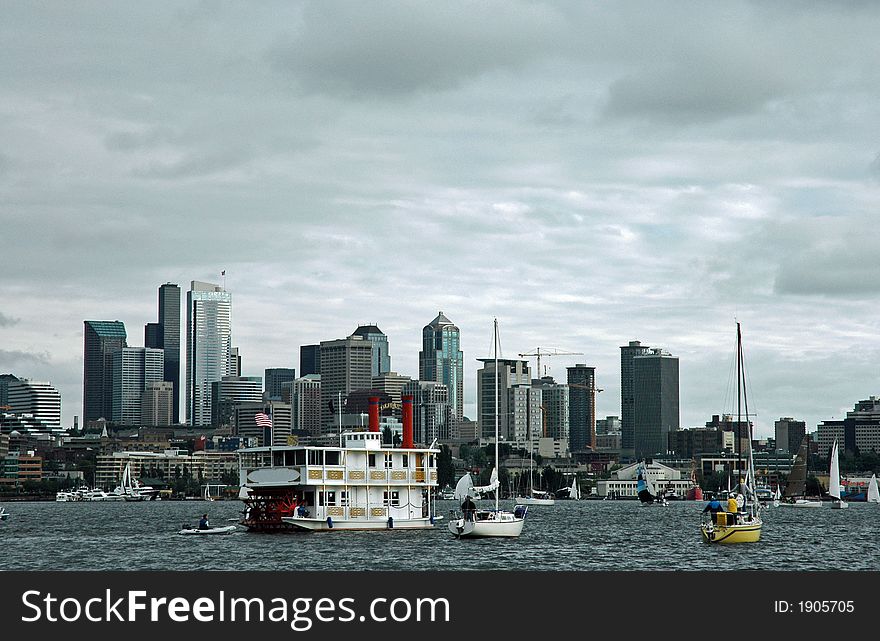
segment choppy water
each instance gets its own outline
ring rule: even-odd
[[[439,521],[434,530],[263,534],[242,531],[226,536],[178,536],[182,524],[193,526],[207,510],[212,526],[227,525],[227,519],[238,518],[242,505],[237,501],[166,501],[138,503],[4,503],[12,517],[0,524],[0,568],[12,570],[479,570],[694,570],[719,569],[814,570],[880,570],[880,505],[851,504],[849,510],[815,509],[772,509],[765,511],[762,538],[758,544],[725,546],[703,544],[698,529],[703,502],[673,502],[667,507],[644,508],[631,501],[561,501],[553,506],[532,506],[521,536],[517,539],[485,539],[457,540],[446,530],[446,520]],[[439,502],[437,514],[447,516],[455,502]]]

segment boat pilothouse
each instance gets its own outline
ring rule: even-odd
[[[289,446],[248,448],[239,451],[240,479],[246,511],[242,524],[253,530],[346,530],[431,528],[434,523],[432,496],[437,486],[437,449],[429,447],[417,448],[412,443],[411,423],[407,427],[406,404],[412,400],[404,397],[404,437],[402,447],[384,446],[378,427],[378,407],[374,429],[371,397],[371,431],[345,433],[340,447]]]

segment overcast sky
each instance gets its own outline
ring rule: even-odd
[[[393,370],[416,377],[422,328],[441,310],[460,327],[465,361],[466,413],[474,417],[476,358],[490,355],[493,316],[499,317],[503,355],[552,348],[585,354],[548,358],[549,373],[564,381],[566,365],[583,362],[597,367],[598,416],[619,415],[619,346],[636,339],[680,357],[681,426],[694,427],[732,408],[731,376],[736,318],[741,321],[758,436],[768,435],[780,415],[805,419],[809,429],[879,391],[880,335],[878,331],[880,151],[880,4],[867,2],[713,3],[321,2],[310,3],[134,2],[2,2],[0,78],[0,371],[52,382],[62,393],[65,426],[81,413],[83,319],[122,320],[132,345],[143,345],[143,324],[156,321],[157,289],[162,282],[219,281],[222,269],[233,298],[233,343],[241,348],[244,375],[262,375],[264,367],[299,367],[298,346],[346,336],[362,323],[376,323],[389,337]]]

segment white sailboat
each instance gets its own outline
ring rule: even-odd
[[[668,505],[665,497],[658,494],[649,476],[647,466],[644,462],[640,462],[637,472],[637,493],[641,506],[645,507],[657,505],[662,506]]]
[[[579,488],[576,476],[572,479],[572,484],[569,490],[569,498],[575,500],[579,500],[581,497]]]
[[[495,397],[494,411],[495,417],[495,464],[489,486],[483,486],[495,492],[495,509],[479,509],[470,514],[463,514],[458,518],[449,520],[448,529],[456,538],[472,537],[518,537],[521,533],[528,507],[517,505],[513,512],[501,510],[499,504],[500,494],[499,490],[498,467],[500,463],[499,444],[499,428],[498,323],[496,318],[494,324]],[[456,494],[460,496],[457,485]],[[477,491],[484,488],[472,488]]]
[[[780,489],[778,483],[777,486],[774,496],[773,501],[773,506],[777,508],[780,504],[781,494]]]
[[[876,503],[880,504],[880,486],[878,486],[878,480],[875,474],[873,474],[869,482],[867,493],[867,503]]]
[[[832,449],[830,467],[829,490],[829,495],[834,499],[832,503],[832,508],[840,509],[849,507],[847,503],[841,499],[842,489],[840,481],[839,462],[839,453],[837,440],[835,440]]]

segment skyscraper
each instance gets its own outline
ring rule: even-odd
[[[789,417],[783,417],[774,422],[775,430],[776,450],[793,454],[797,452],[806,432],[806,426],[804,421],[799,421]]]
[[[322,404],[321,408],[322,424],[326,430],[336,424],[339,400],[344,405],[350,392],[354,390],[366,390],[371,388],[372,356],[372,343],[360,336],[350,336],[344,339],[320,342],[321,370],[321,394]]]
[[[8,381],[8,398],[7,402],[14,414],[31,414],[37,420],[48,426],[61,427],[61,395],[50,383],[24,379],[13,379]]]
[[[321,432],[321,376],[316,374],[309,374],[297,379],[293,382],[292,406],[292,424],[293,430],[307,432],[312,436],[319,436]]]
[[[83,424],[102,418],[111,421],[113,413],[113,395],[112,362],[113,354],[127,346],[126,340],[127,336],[124,324],[119,321],[84,321],[84,366],[83,389]]]
[[[181,339],[180,335],[181,321],[181,290],[177,284],[167,283],[160,286],[158,293],[158,323],[161,329],[161,346],[164,351],[164,380],[173,383],[173,398],[172,423],[177,423],[180,419],[180,357]]]
[[[441,440],[447,440],[451,438],[449,421],[451,412],[448,403],[448,390],[445,385],[432,381],[414,381],[406,382],[401,394],[413,396],[413,426],[415,442],[430,445],[434,439]]]
[[[231,328],[232,300],[231,294],[218,285],[192,280],[191,289],[187,293],[187,352],[186,375],[186,420],[188,425],[200,426],[210,424],[212,407],[211,384],[229,373],[232,347],[232,332]]]
[[[567,450],[570,446],[570,417],[569,413],[570,403],[570,395],[569,386],[562,384],[557,384],[551,376],[545,376],[532,381],[532,386],[540,388],[542,392],[541,405],[543,414],[542,421],[542,436],[557,439],[565,442]]]
[[[498,398],[500,407],[498,409],[499,433],[506,441],[518,441],[523,435],[516,432],[528,431],[528,420],[520,421],[522,427],[518,430],[511,417],[516,414],[511,406],[512,399],[521,397],[512,397],[508,390],[516,386],[531,386],[529,365],[527,360],[498,358]],[[478,361],[483,363],[483,367],[477,371],[477,412],[481,435],[485,438],[494,438],[495,430],[495,358],[479,358]],[[522,398],[527,400],[527,395]]]
[[[211,424],[216,427],[232,426],[235,413],[235,407],[244,403],[250,403],[263,404],[263,382],[262,377],[223,376],[220,381],[212,382],[212,411]]]
[[[569,387],[569,419],[570,423],[569,436],[569,445],[572,452],[585,450],[589,446],[595,448],[596,423],[595,404],[596,387],[595,382],[595,367],[589,367],[584,364],[578,364],[567,368],[567,380]]]
[[[634,411],[633,388],[633,358],[649,353],[650,349],[648,346],[642,346],[640,341],[630,341],[628,345],[620,347],[621,353],[621,449],[630,456],[633,452],[634,436]]]
[[[634,357],[632,361],[633,377],[633,447],[636,458],[643,458],[667,452],[668,433],[679,429],[679,360],[661,349],[652,349],[648,354]]]
[[[464,383],[463,362],[463,353],[460,349],[460,331],[441,311],[436,318],[423,328],[423,337],[422,349],[419,354],[419,379],[423,381],[435,381],[446,385],[449,393],[449,405],[453,413],[453,420],[457,422],[463,418]],[[453,425],[451,431],[456,432]]]
[[[352,335],[360,336],[371,342],[373,347],[372,358],[372,376],[375,377],[383,373],[391,371],[391,361],[389,351],[389,346],[387,336],[375,325],[361,325],[354,331]]]
[[[305,345],[300,347],[300,375],[305,376],[315,374],[320,375],[320,345]]]
[[[148,323],[145,325],[144,340],[144,346],[150,348],[155,348],[162,349],[163,344],[162,331],[162,327],[160,323]]]
[[[146,383],[141,402],[141,425],[148,426],[171,426],[173,405],[172,399],[173,389],[173,383],[165,381]]]
[[[164,350],[141,347],[124,347],[114,353],[112,358],[113,376],[113,403],[112,420],[116,423],[127,425],[135,425],[140,424],[143,394],[148,384],[162,381],[164,374]]]
[[[295,369],[291,368],[267,368],[265,371],[264,384],[265,388],[264,391],[266,400],[273,400],[282,401],[282,385],[286,382],[293,382],[296,378]]]

